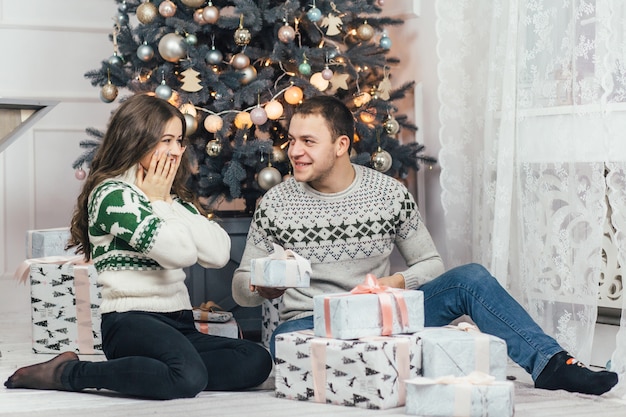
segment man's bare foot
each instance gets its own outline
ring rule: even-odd
[[[8,388],[25,388],[47,390],[65,390],[61,382],[61,377],[63,370],[69,361],[79,361],[78,355],[73,352],[65,352],[58,355],[49,361],[25,367],[19,369],[5,381],[4,385]]]

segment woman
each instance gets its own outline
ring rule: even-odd
[[[193,194],[185,186],[190,170],[185,154],[185,119],[178,109],[161,99],[148,95],[136,95],[124,102],[112,117],[102,143],[92,161],[89,175],[80,194],[72,220],[70,246],[94,261],[102,291],[101,305],[103,350],[108,360],[103,362],[82,362],[74,352],[64,352],[47,362],[18,369],[5,383],[5,387],[78,391],[89,388],[108,389],[128,395],[156,399],[167,399],[193,397],[203,390],[236,390],[257,386],[266,379],[272,368],[271,356],[263,347],[249,341],[202,334],[195,329],[183,268],[198,263],[205,267],[220,268],[229,261],[230,238],[219,225],[203,216]]]

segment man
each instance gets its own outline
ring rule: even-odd
[[[349,156],[354,129],[353,115],[341,101],[329,96],[319,96],[305,100],[296,110],[289,125],[289,156],[295,177],[270,189],[260,203],[253,217],[240,267],[235,272],[233,283],[233,297],[242,306],[253,306],[282,295],[284,307],[280,313],[281,322],[270,341],[270,349],[273,355],[275,334],[313,328],[313,299],[314,295],[348,291],[362,282],[367,273],[374,273],[381,285],[424,291],[425,326],[444,326],[463,315],[469,315],[483,332],[500,337],[507,342],[509,356],[532,375],[536,387],[599,395],[611,389],[617,382],[617,374],[607,371],[593,372],[567,354],[554,339],[544,333],[525,311],[482,266],[475,264],[466,265],[445,272],[442,261],[420,217],[413,198],[401,183],[383,173],[351,163]],[[273,250],[272,242],[292,250],[310,261],[312,268],[310,288],[291,288],[284,290],[250,285],[250,260],[265,257]],[[408,269],[390,275],[390,255],[395,245],[406,262]]]

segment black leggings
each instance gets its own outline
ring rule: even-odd
[[[192,398],[203,390],[240,390],[256,386],[265,381],[271,371],[272,365],[271,357],[265,348],[251,341],[202,334],[195,329],[192,312],[188,310],[171,313],[128,312],[120,313],[107,313],[102,315],[102,329],[103,349],[108,360],[101,362],[78,361],[68,363],[63,371],[62,381],[65,388],[72,391],[78,391],[88,388],[107,389],[131,396],[156,399]]]

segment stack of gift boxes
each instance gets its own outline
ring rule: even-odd
[[[465,324],[435,328],[424,328],[423,292],[380,287],[374,277],[369,275],[363,284],[348,293],[322,295],[314,297],[314,330],[277,334],[275,356],[275,392],[278,397],[283,398],[373,409],[384,409],[405,406],[405,414],[425,416],[490,416],[505,417],[513,415],[513,383],[506,380],[507,354],[506,344],[502,339],[482,333],[473,325]],[[289,259],[280,260],[265,258],[252,261],[256,268],[275,271],[290,263]],[[256,284],[273,287],[287,287],[281,280],[274,280],[271,274],[257,279]],[[308,278],[306,273],[297,272],[305,283]]]
[[[80,354],[103,354],[100,329],[101,319],[99,308],[101,300],[101,287],[97,282],[97,273],[92,262],[84,263],[81,256],[75,256],[72,250],[64,250],[70,234],[68,228],[29,230],[26,237],[26,250],[27,260],[17,269],[16,278],[30,282],[32,330],[32,348],[35,353],[48,353],[55,354],[70,350]],[[201,332],[213,335],[236,338],[240,337],[239,328],[231,313],[226,312],[210,313],[194,309],[194,315],[197,316],[196,327]]]

